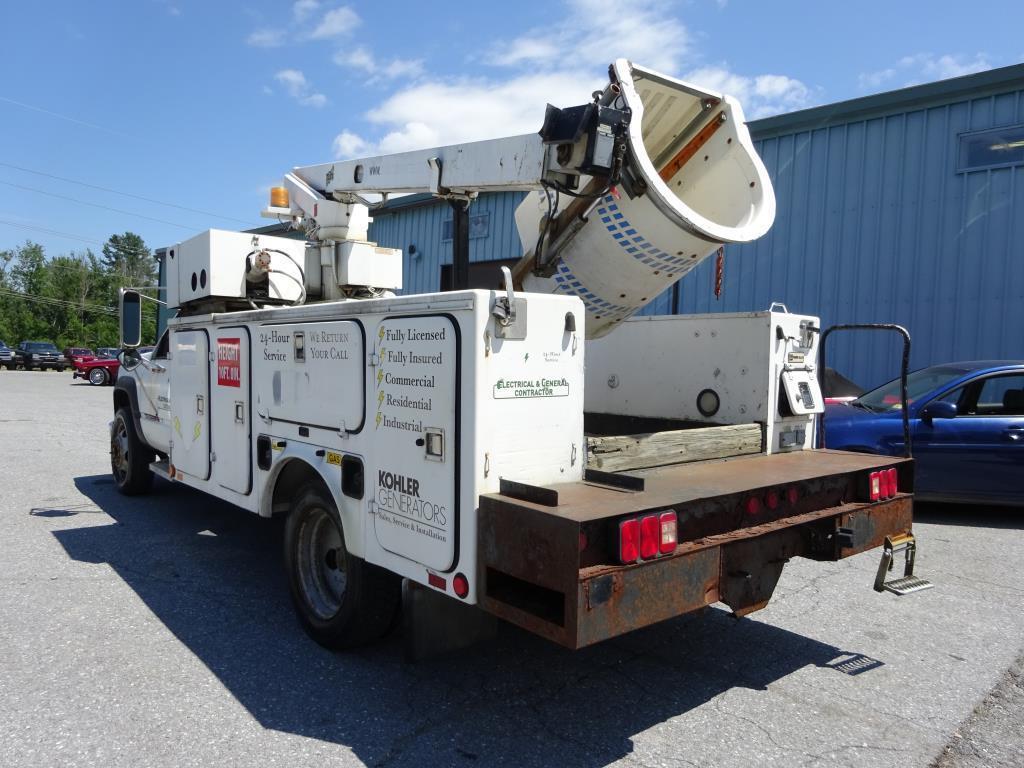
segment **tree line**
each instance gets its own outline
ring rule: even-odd
[[[28,241],[15,249],[0,251],[0,339],[12,347],[23,340],[51,341],[61,349],[71,346],[110,347],[118,345],[118,290],[122,287],[156,286],[158,277],[157,262],[139,234],[127,232],[109,237],[98,256],[90,249],[47,257],[42,245]],[[151,343],[155,336],[157,311],[153,302],[143,302],[143,341]],[[155,296],[155,291],[146,291],[148,295]]]

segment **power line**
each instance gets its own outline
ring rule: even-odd
[[[81,120],[39,107],[14,100],[6,97],[0,96],[1,101],[30,110],[49,115],[69,122],[103,131],[119,136],[138,141],[137,137],[100,125]]]
[[[0,166],[53,179],[131,198],[155,204],[169,207],[214,218],[249,225],[250,221],[235,218],[172,203],[161,201],[143,196],[64,177],[0,161]]]
[[[32,225],[0,219],[0,224],[30,231],[37,231],[56,236],[100,246],[106,245],[106,243],[84,236]],[[152,255],[147,251],[122,247],[118,249],[126,253],[133,253],[137,255]]]
[[[40,296],[35,294],[29,294],[5,288],[0,288],[0,295],[4,295],[23,299],[30,302],[61,308],[102,313],[114,316],[118,316],[118,310],[112,307],[100,305],[80,303],[51,297]]]
[[[88,206],[110,211],[124,215],[128,215],[158,223],[185,229],[191,231],[195,231],[195,227],[165,220],[115,208],[97,203],[81,200],[68,196],[62,195],[31,187],[0,180],[0,184],[15,188],[40,194]]]

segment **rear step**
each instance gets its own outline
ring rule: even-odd
[[[913,575],[914,565],[916,554],[916,542],[913,534],[907,533],[885,538],[882,555],[875,581],[874,587],[875,591],[882,592],[887,591],[897,595],[904,595],[928,589],[934,586],[931,582]],[[887,581],[886,576],[893,568],[895,555],[901,551],[905,552],[905,564],[903,576]]]

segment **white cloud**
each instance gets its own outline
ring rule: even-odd
[[[327,102],[326,95],[314,91],[312,86],[301,71],[294,69],[286,69],[278,72],[274,76],[277,81],[282,84],[289,95],[301,105],[316,108],[323,107]]]
[[[413,149],[534,132],[540,129],[546,103],[568,105],[586,102],[591,92],[602,84],[603,78],[575,74],[539,74],[515,77],[501,82],[483,79],[464,79],[447,82],[430,81],[400,90],[368,113],[366,119],[384,133],[378,141],[369,141],[349,131],[342,132],[335,140],[334,149],[338,157],[404,151]]]
[[[496,43],[494,52],[487,59],[489,63],[501,66],[517,66],[525,64],[551,69],[565,67],[567,51],[572,53],[572,59],[586,63],[609,62],[609,50],[614,49],[614,55],[636,60],[653,69],[669,72],[677,71],[682,57],[690,52],[690,36],[685,26],[672,15],[672,4],[659,0],[624,0],[614,4],[599,0],[568,0],[569,13],[565,18],[545,27],[534,29],[512,41]],[[615,37],[612,45],[608,39],[611,33]]]
[[[335,157],[339,159],[348,159],[367,155],[372,151],[372,147],[363,139],[357,135],[348,131],[344,131],[335,137],[333,144],[333,152]]]
[[[295,0],[292,6],[290,19],[282,19],[277,26],[269,26],[253,31],[247,38],[247,44],[256,47],[278,47],[290,42],[329,39],[346,35],[362,22],[356,11],[345,5],[330,10],[317,19],[316,14],[322,6],[321,0]]]
[[[381,62],[366,48],[338,51],[333,60],[350,71],[367,72],[369,82],[392,79],[400,83],[397,89],[363,116],[370,128],[359,131],[348,125],[334,138],[333,151],[340,158],[401,151],[538,131],[547,102],[562,107],[588,102],[592,92],[606,84],[606,68],[613,56],[629,58],[648,67],[674,75],[694,65],[693,37],[677,17],[678,5],[664,0],[622,0],[612,6],[601,0],[565,0],[562,18],[555,16],[549,24],[510,39],[491,41],[476,61],[482,76],[457,78],[429,75],[420,61],[398,59]],[[751,118],[809,106],[817,92],[803,82],[782,74],[738,74],[721,65],[694,69],[686,79],[738,97]]]
[[[400,78],[413,79],[424,73],[423,60],[417,59],[393,59],[389,61],[378,61],[369,50],[363,47],[351,50],[345,49],[337,51],[333,57],[334,63],[347,69],[365,72],[368,76],[365,82],[372,83]]]
[[[804,108],[811,105],[813,98],[813,90],[799,80],[782,75],[767,75],[746,76],[735,73],[724,67],[706,67],[689,72],[684,78],[692,83],[733,96],[741,102],[745,115],[749,120]]]
[[[303,22],[314,12],[319,8],[320,3],[316,0],[297,0],[293,5],[293,17],[296,22]]]
[[[248,45],[255,47],[278,47],[284,44],[285,40],[285,31],[276,29],[264,29],[254,31],[248,36],[246,41]]]
[[[327,12],[309,36],[314,39],[328,39],[349,34],[361,21],[357,13],[347,6],[342,6]]]
[[[993,65],[985,53],[978,53],[972,57],[959,54],[949,54],[937,55],[929,53],[920,53],[902,57],[894,66],[872,72],[861,73],[858,77],[858,84],[861,90],[875,90],[898,83],[900,88],[925,82],[948,79],[991,69]]]

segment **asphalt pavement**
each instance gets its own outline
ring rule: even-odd
[[[1024,620],[1024,510],[919,508],[919,573],[937,582],[934,590],[900,598],[870,589],[878,559],[873,552],[830,565],[798,560],[788,565],[770,607],[740,621],[714,607],[573,654],[505,625],[496,639],[453,656],[411,666],[403,663],[400,636],[355,653],[333,654],[315,645],[301,631],[289,604],[282,566],[280,521],[266,521],[184,487],[160,481],[146,498],[118,496],[109,475],[107,425],[111,417],[111,389],[73,383],[69,373],[0,372],[0,766],[405,766],[911,766],[1022,765],[1020,665]]]

